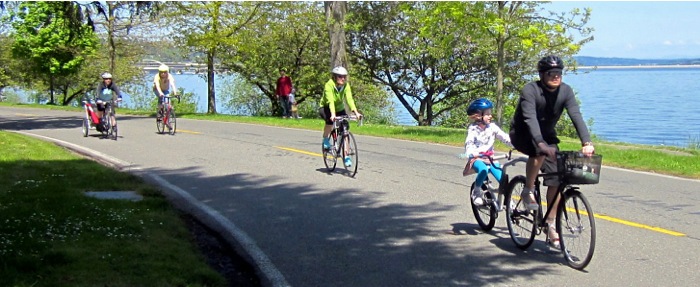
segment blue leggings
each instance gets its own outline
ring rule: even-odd
[[[473,164],[472,168],[477,174],[475,181],[475,186],[479,188],[487,177],[487,173],[490,172],[494,176],[496,180],[500,182],[502,171],[499,167],[500,167],[500,163],[494,163],[495,168],[490,168],[485,162],[480,160],[476,160]]]

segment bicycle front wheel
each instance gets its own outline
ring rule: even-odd
[[[521,195],[525,187],[526,181],[526,176],[518,175],[511,180],[505,195],[506,219],[509,232],[512,239],[517,247],[524,250],[528,248],[533,243],[537,230],[537,224],[538,210],[532,211],[528,210],[523,201]]]
[[[351,159],[351,166],[344,166],[348,172],[350,177],[354,177],[357,173],[359,162],[358,152],[355,139],[352,133],[348,132],[347,137],[343,137],[346,141],[341,151],[343,154],[344,159],[348,157]]]
[[[169,112],[168,121],[167,126],[168,124],[169,133],[170,135],[174,135],[176,132],[176,118],[174,110],[171,109]]]
[[[82,129],[82,133],[84,137],[87,137],[89,133],[90,125],[90,121],[87,116],[84,119],[83,117]]]
[[[335,169],[337,162],[337,154],[336,152],[338,144],[337,143],[337,135],[335,130],[333,131],[332,131],[330,136],[332,137],[330,138],[331,144],[331,148],[327,149],[322,146],[322,151],[325,167],[330,171],[336,170]]]
[[[165,117],[161,117],[159,118],[157,114],[156,118],[157,130],[159,134],[163,134],[165,130],[165,123],[164,121],[166,120]],[[157,113],[158,115],[158,112]]]
[[[475,205],[472,199],[472,194],[470,194],[469,201],[475,218],[477,222],[483,231],[490,231],[494,227],[497,215],[497,209],[492,195],[483,183],[481,188],[483,192],[484,205],[479,206]],[[473,182],[470,189],[473,194],[474,187],[474,183]]]
[[[563,202],[559,204],[556,226],[557,231],[560,235],[560,241],[561,247],[568,265],[575,269],[582,270],[590,263],[595,249],[596,233],[594,214],[588,201],[580,191],[573,189],[569,189],[564,194]]]
[[[105,116],[103,117],[104,129],[104,133],[103,131],[104,138],[108,138],[112,136],[113,134],[113,130],[110,117],[108,115],[108,111],[107,108],[104,112]]]
[[[118,138],[118,126],[116,124],[116,118],[115,120],[115,125],[112,127],[113,131],[113,135],[115,142]]]

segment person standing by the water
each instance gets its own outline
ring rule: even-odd
[[[291,105],[289,100],[289,96],[292,92],[293,87],[291,78],[286,75],[286,69],[281,67],[280,71],[280,76],[277,81],[276,90],[276,96],[279,101],[282,108],[282,117],[287,118],[291,116]]]

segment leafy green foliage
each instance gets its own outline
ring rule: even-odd
[[[394,94],[419,125],[432,125],[437,118],[446,116],[453,109],[461,107],[472,98],[476,98],[487,83],[484,60],[477,56],[477,46],[461,39],[467,38],[464,30],[450,21],[431,18],[435,11],[441,7],[442,2],[354,2],[351,7],[351,16],[349,32],[350,54],[359,62],[361,67],[374,81],[383,85]],[[440,28],[440,31],[428,32],[424,23],[430,19],[437,21],[430,24]]]
[[[77,73],[85,62],[88,56],[95,52],[98,42],[97,38],[89,26],[79,23],[70,17],[78,8],[70,2],[23,2],[20,6],[18,11],[11,13],[13,19],[12,26],[15,30],[14,35],[15,41],[12,46],[13,56],[24,61],[29,72],[49,83],[53,102],[54,83],[56,79],[66,78]]]

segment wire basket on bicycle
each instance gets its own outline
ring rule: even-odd
[[[557,159],[557,166],[559,171],[563,171],[562,176],[569,184],[599,184],[600,172],[602,164],[602,155],[595,155],[587,156],[578,151],[563,151],[558,154]]]

